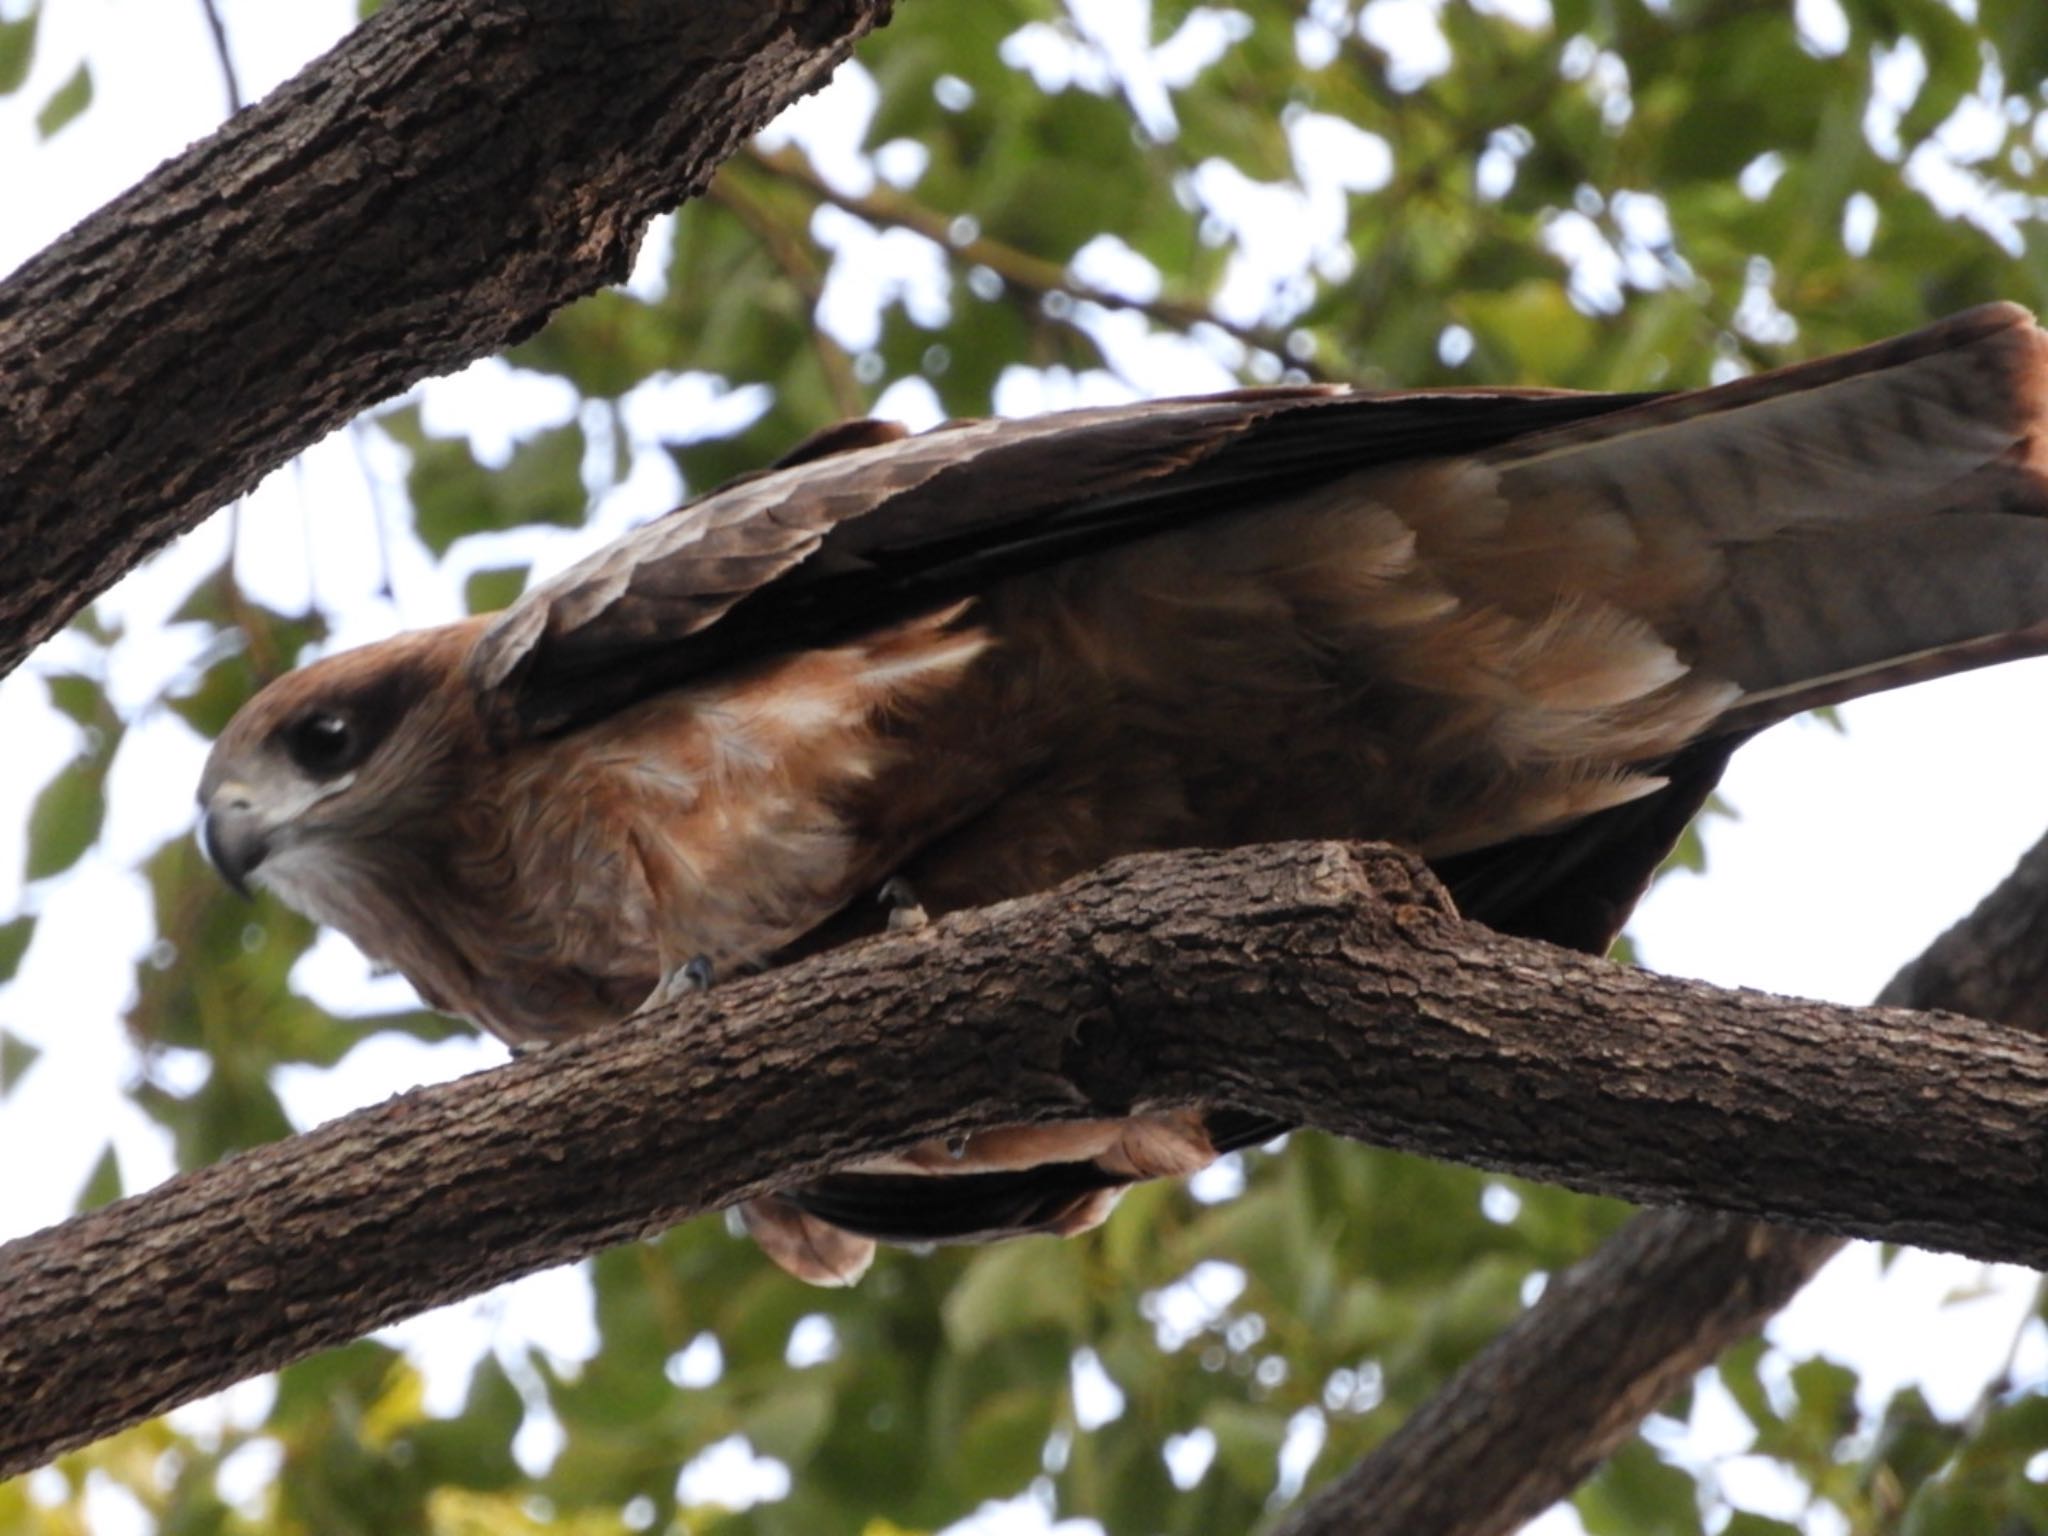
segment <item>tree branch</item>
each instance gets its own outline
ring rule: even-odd
[[[1540,1300],[1468,1363],[1383,1444],[1294,1510],[1270,1536],[1505,1536],[1566,1496],[1696,1372],[1780,1308],[1842,1244],[1836,1237],[1677,1209],[1641,1214],[1584,1263],[1553,1279]]]
[[[253,485],[269,469],[381,399],[520,339],[567,300],[625,276],[647,220],[704,187],[717,163],[783,105],[819,83],[858,37],[887,18],[890,0],[713,0],[687,5],[591,0],[416,0],[385,8],[307,70],[79,226],[0,285],[0,674],[148,551]]]
[[[211,43],[222,74],[228,111],[230,115],[241,111],[245,103],[226,33],[218,8],[218,0],[200,0]]]
[[[804,155],[792,150],[769,151],[749,146],[743,158],[773,176],[800,186],[813,196],[871,224],[906,229],[929,240],[962,264],[984,266],[1009,284],[1041,298],[1056,292],[1106,308],[1139,312],[1164,328],[1185,331],[1205,326],[1228,335],[1250,350],[1270,353],[1312,378],[1324,377],[1312,362],[1295,356],[1286,333],[1224,320],[1201,303],[1173,297],[1138,298],[1080,280],[1060,263],[1031,254],[977,232],[960,239],[956,217],[931,209],[883,184],[864,194],[845,193],[820,176]]]
[[[1833,1236],[1675,1211],[1642,1214],[1593,1256],[1552,1282],[1538,1303],[1470,1362],[1386,1441],[1291,1512],[1270,1536],[1493,1536],[1515,1530],[1568,1493],[1635,1430],[1644,1417],[1729,1346],[1761,1327],[1841,1246]],[[2048,839],[2041,840],[1989,897],[1898,973],[1879,995],[1880,1006],[1961,1012],[2048,1034]]]
[[[816,312],[824,292],[826,276],[805,242],[784,226],[727,168],[707,187],[705,196],[726,209],[758,240],[785,277],[810,306],[809,336],[836,410],[848,420],[866,415],[868,404],[850,358],[837,340],[820,325]]]
[[[1775,1213],[1823,1228],[2039,1264],[2048,1259],[2038,1131],[2048,1100],[2048,1039],[1967,1019],[1840,1008],[1680,982],[1494,934],[1456,919],[1419,863],[1387,848],[1294,844],[1128,859],[1056,891],[825,955],[461,1081],[422,1089],[0,1248],[10,1327],[0,1337],[0,1474],[411,1313],[912,1140],[997,1125],[1121,1114],[1137,1103],[1232,1102],[1350,1136],[1642,1199]]]

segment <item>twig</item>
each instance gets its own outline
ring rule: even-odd
[[[241,634],[253,669],[259,680],[267,681],[283,674],[285,664],[275,633],[259,609],[248,601],[239,581],[236,569],[241,517],[245,502],[239,496],[228,508],[228,549],[216,575],[222,606],[230,621]]]
[[[850,418],[866,414],[867,399],[846,352],[817,322],[815,311],[824,289],[824,275],[805,243],[797,238],[742,183],[729,161],[705,192],[706,199],[723,207],[755,235],[790,281],[813,307],[811,333],[813,346],[840,415]]]
[[[390,534],[387,523],[388,509],[382,481],[370,459],[366,444],[367,418],[359,417],[349,424],[350,443],[369,498],[380,563],[380,596],[397,605]],[[310,568],[311,524],[309,518],[306,524]]]
[[[237,74],[232,60],[225,28],[218,7],[218,0],[200,0],[224,81],[230,115],[240,112],[245,104]]]
[[[1313,377],[1320,377],[1313,364],[1293,357],[1287,335],[1222,319],[1201,304],[1173,298],[1139,299],[1078,279],[1061,264],[1025,252],[979,232],[959,239],[956,217],[936,211],[880,185],[867,194],[844,193],[818,174],[805,157],[791,150],[767,151],[753,145],[742,154],[769,173],[802,186],[818,198],[871,223],[908,229],[934,242],[963,263],[985,267],[1012,285],[1041,296],[1057,292],[1106,308],[1142,313],[1166,328],[1185,331],[1204,325],[1230,336],[1251,350],[1267,353]]]
[[[1960,1435],[1966,1443],[1982,1432],[2001,1398],[2013,1389],[2017,1360],[2031,1325],[2041,1311],[2044,1300],[2048,1300],[2048,1277],[2036,1277],[2029,1305],[2022,1313],[2012,1333],[1998,1369],[1990,1376],[1963,1422]]]

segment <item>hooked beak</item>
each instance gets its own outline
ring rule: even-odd
[[[202,810],[196,834],[203,853],[230,888],[245,899],[251,895],[247,878],[260,866],[270,850],[267,832],[246,795],[233,785],[225,785]]]

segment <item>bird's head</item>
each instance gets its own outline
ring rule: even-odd
[[[412,633],[316,662],[270,683],[234,716],[214,746],[199,783],[199,842],[228,884],[246,895],[252,881],[272,889],[308,915],[334,922],[335,888],[353,873],[386,862],[377,856],[433,820],[456,767],[452,760],[473,718],[460,664],[479,628],[475,621]]]

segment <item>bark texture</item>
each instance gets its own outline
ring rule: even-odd
[[[2039,1264],[2048,1261],[2038,1125],[2048,1105],[2048,1039],[1965,1019],[1801,1003],[1665,979],[1460,923],[1418,862],[1386,848],[1295,844],[1125,860],[1061,889],[827,955],[459,1081],[423,1089],[0,1248],[10,1327],[0,1337],[0,1474],[397,1318],[909,1140],[993,1125],[1121,1113],[1138,1104],[1228,1101],[1354,1137],[1642,1199],[1774,1212],[1824,1228]]]
[[[717,164],[783,105],[821,82],[855,40],[887,17],[890,0],[416,0],[388,6],[306,71],[90,218],[0,285],[0,675],[148,551],[255,484],[265,472],[374,403],[525,336],[563,302],[625,276],[647,220],[704,187]]]
[[[1644,1418],[1726,1348],[1760,1328],[1842,1245],[1823,1234],[1675,1210],[1641,1215],[1598,1252],[1552,1283],[1538,1303],[1456,1375],[1382,1445],[1292,1511],[1270,1535],[1500,1536],[1517,1528],[1569,1493],[1631,1435]],[[1987,899],[1894,977],[1877,999],[1880,1006],[1961,1012],[2048,1034],[2048,840],[2044,838]]]

